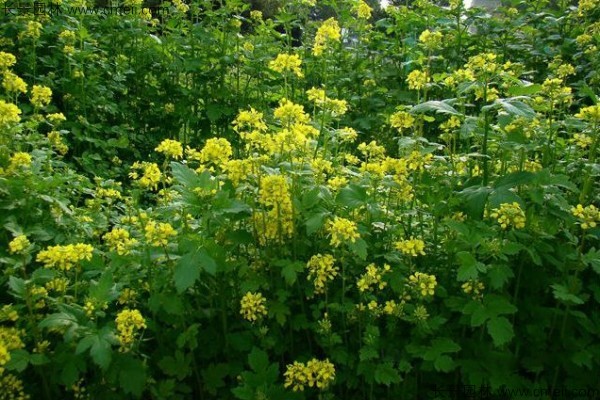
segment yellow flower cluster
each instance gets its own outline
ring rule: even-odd
[[[188,12],[189,10],[189,5],[188,5],[181,0],[173,0],[173,4],[176,8],[179,13],[184,14]],[[141,0],[140,0],[140,4],[141,2]]]
[[[302,105],[295,104],[287,99],[282,99],[280,102],[279,107],[274,110],[274,116],[281,121],[283,125],[290,125],[296,123],[300,123],[304,124],[309,122],[310,117],[306,114]]]
[[[318,29],[315,37],[315,41],[313,49],[313,54],[316,56],[320,56],[327,47],[328,44],[332,42],[339,42],[341,39],[341,29],[337,21],[333,17],[326,20]]]
[[[68,149],[68,147],[62,140],[62,138],[60,132],[59,132],[55,130],[49,132],[47,136],[50,143],[56,150],[59,154],[63,155],[67,153]]]
[[[285,380],[284,387],[291,387],[294,392],[304,390],[306,386],[311,387],[316,387],[320,389],[326,389],[332,382],[335,378],[335,366],[328,359],[322,360],[312,359],[305,364],[296,361],[292,364],[287,365],[286,371],[284,374]]]
[[[36,39],[40,37],[42,26],[42,24],[36,21],[28,21],[26,28],[21,32],[19,34],[20,37],[29,37],[35,40]]]
[[[144,227],[145,237],[148,243],[154,246],[166,246],[168,243],[170,238],[177,235],[176,230],[168,223],[158,223],[155,221],[151,220],[146,223]]]
[[[58,293],[62,293],[66,292],[69,282],[70,281],[66,278],[55,278],[45,284],[45,288],[49,291],[53,291]]]
[[[370,291],[373,290],[373,287],[377,287],[380,290],[384,289],[387,285],[387,282],[383,281],[383,276],[387,273],[391,271],[391,267],[387,264],[384,264],[384,266],[379,268],[373,263],[366,266],[366,272],[358,279],[357,283],[357,287],[360,292]]]
[[[91,260],[94,248],[88,244],[79,243],[75,244],[50,246],[45,250],[39,252],[35,260],[43,263],[46,268],[57,268],[64,271],[68,271],[81,261],[86,260]]]
[[[116,251],[120,255],[126,255],[130,254],[132,248],[137,244],[137,240],[130,238],[130,235],[128,231],[122,228],[114,228],[113,230],[105,234],[103,238],[107,243],[109,247],[112,251]]]
[[[416,272],[409,276],[409,286],[416,290],[420,295],[424,297],[429,296],[433,296],[437,285],[437,281],[435,276],[420,272]]]
[[[26,394],[24,390],[24,385],[22,381],[12,374],[8,374],[2,375],[3,368],[0,368],[0,388],[0,399],[21,400],[30,400],[30,395]]]
[[[299,77],[304,77],[301,69],[302,59],[296,54],[286,54],[282,53],[277,55],[277,57],[269,63],[269,68],[272,70],[283,74],[285,72],[289,71]]]
[[[502,228],[503,229],[507,229],[512,226],[516,229],[521,229],[525,227],[526,218],[524,213],[520,206],[516,201],[512,203],[502,203],[499,208],[494,208],[490,214],[491,217],[496,219]]]
[[[306,91],[309,101],[313,101],[316,106],[328,111],[337,116],[345,114],[348,108],[347,103],[345,100],[334,99],[327,97],[325,90],[314,87]]]
[[[482,53],[477,55],[470,57],[465,67],[472,72],[470,73],[477,75],[482,75],[485,77],[489,75],[497,73],[501,69],[500,65],[496,61],[497,55],[493,53]]]
[[[483,295],[482,291],[485,289],[485,285],[481,282],[477,280],[472,280],[462,284],[461,287],[464,293],[470,295],[475,299],[480,299]]]
[[[238,115],[234,121],[233,120],[234,130],[237,132],[248,130],[253,131],[253,130],[263,132],[267,130],[267,126],[264,121],[262,112],[258,112],[253,107],[248,110],[240,111]]]
[[[419,37],[419,41],[425,49],[430,50],[434,50],[439,48],[442,46],[443,36],[442,32],[436,31],[432,32],[428,29],[421,33]]]
[[[117,337],[121,345],[122,351],[127,351],[128,347],[135,341],[138,331],[147,327],[146,322],[140,311],[136,309],[131,310],[127,308],[119,312],[115,320],[116,324],[116,328],[118,333]]]
[[[171,157],[175,159],[179,159],[183,157],[183,149],[182,144],[178,141],[170,139],[165,139],[155,148],[155,152],[156,151],[163,154],[168,157]]]
[[[12,124],[16,124],[20,122],[21,118],[20,117],[21,111],[16,105],[11,103],[7,103],[3,100],[0,100],[0,127],[5,127]]]
[[[425,255],[424,249],[425,245],[424,241],[420,239],[416,239],[411,236],[410,239],[404,240],[399,241],[395,243],[395,248],[400,251],[404,254],[409,256],[416,257],[419,255]]]
[[[199,161],[204,164],[212,164],[219,167],[224,166],[231,157],[233,153],[232,147],[229,141],[224,138],[212,138],[207,140],[199,155]]]
[[[34,85],[31,91],[32,96],[30,100],[34,107],[38,108],[46,106],[50,103],[52,95],[51,89],[47,87],[39,85]]]
[[[583,134],[575,133],[572,139],[568,140],[573,143],[574,143],[579,147],[582,149],[586,149],[588,147],[593,143],[593,139],[589,136],[585,134]]]
[[[25,168],[29,168],[32,162],[32,158],[30,154],[25,152],[16,152],[10,157],[9,162],[8,171],[14,171]]]
[[[565,86],[563,80],[559,78],[549,78],[544,81],[542,85],[542,90],[539,92],[545,96],[535,96],[534,102],[539,105],[545,105],[549,99],[553,105],[568,104],[572,101],[572,90],[570,86]]]
[[[600,221],[600,211],[593,205],[589,205],[585,207],[579,203],[576,207],[572,207],[571,212],[575,216],[581,220],[580,226],[585,230],[595,228]]]
[[[9,252],[12,254],[21,253],[28,248],[31,244],[27,237],[24,235],[18,235],[18,236],[14,238],[10,243],[9,241]]]
[[[330,221],[327,228],[328,232],[331,236],[331,240],[330,244],[335,247],[338,247],[346,242],[356,243],[356,239],[360,238],[360,234],[358,232],[356,223],[347,219],[340,217],[336,217],[331,221]]]
[[[52,124],[56,125],[67,120],[63,113],[51,113],[46,116],[47,120]]]
[[[340,142],[347,143],[351,143],[355,141],[358,137],[358,134],[356,130],[350,127],[343,127],[345,128],[338,129],[336,132],[338,138],[339,138]]]
[[[362,154],[366,160],[377,160],[381,159],[385,157],[385,147],[377,144],[374,140],[369,143],[360,143],[357,148]]]
[[[138,183],[141,187],[146,188],[156,189],[161,179],[162,175],[160,169],[156,163],[144,162],[140,162],[142,163],[136,161],[131,167],[131,171],[129,174],[130,177],[137,180]],[[142,175],[140,176],[138,171],[142,171]]]
[[[595,124],[600,124],[600,104],[596,104],[591,106],[585,107],[580,110],[579,113],[575,114],[576,117],[581,119],[586,120]]]
[[[585,17],[585,16],[590,14],[593,11],[600,6],[600,2],[597,0],[579,0],[577,11],[577,15],[581,17]]]
[[[333,280],[337,275],[339,271],[339,268],[335,266],[335,260],[333,256],[328,254],[324,255],[318,254],[311,257],[307,264],[307,267],[309,271],[308,280],[313,280],[315,288],[315,293],[319,294],[325,292],[327,281]]]
[[[243,317],[245,319],[252,322],[258,321],[258,320],[267,315],[266,300],[260,292],[257,293],[247,292],[242,298],[240,302],[240,313]]]
[[[409,89],[414,90],[420,90],[424,88],[430,80],[430,79],[426,71],[414,70],[409,73],[406,80],[408,84]]]
[[[4,371],[3,366],[11,360],[10,352],[13,350],[20,349],[24,347],[24,345],[20,337],[19,331],[15,328],[9,328],[0,326],[0,375],[2,375]]]
[[[293,236],[293,210],[291,197],[288,185],[284,176],[280,175],[271,175],[262,178],[260,185],[259,196],[258,202],[263,205],[272,208],[266,212],[255,212],[254,217],[255,227],[260,241],[263,245],[270,241],[280,242],[285,238]]]
[[[0,51],[0,71],[1,71],[5,70],[13,66],[16,62],[16,58],[13,54]]]
[[[9,321],[13,322],[18,320],[19,318],[18,312],[16,311],[12,305],[3,305],[0,309],[0,321]]]
[[[359,19],[363,19],[367,20],[371,18],[372,12],[372,8],[363,0],[359,0],[357,4],[355,5],[354,9]]]
[[[27,85],[24,80],[15,74],[9,71],[5,71],[3,74],[3,80],[2,85],[5,90],[10,93],[27,93]]]
[[[415,118],[409,113],[405,111],[398,111],[390,116],[390,125],[395,128],[400,132],[404,129],[411,128],[415,122]]]

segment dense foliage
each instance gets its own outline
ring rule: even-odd
[[[124,0],[135,13],[108,13],[85,7],[85,0],[62,0],[60,12],[32,14],[0,0],[6,11],[0,23],[0,399],[131,399],[373,399],[450,398],[458,384],[490,389],[597,389],[600,368],[600,210],[598,147],[600,132],[600,1],[507,1],[492,15],[451,0],[446,8],[421,0],[389,8],[377,19],[365,1],[322,1],[294,0],[262,13],[240,0],[183,2],[179,0],[148,10],[137,0]]]

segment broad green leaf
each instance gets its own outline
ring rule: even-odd
[[[340,190],[336,198],[336,203],[343,206],[348,207],[352,209],[359,207],[366,204],[368,198],[367,194],[366,189],[360,186],[351,184]]]
[[[269,364],[268,356],[266,352],[256,347],[254,347],[250,353],[248,357],[248,362],[253,371],[258,373],[263,372],[268,368]]]
[[[444,354],[445,355],[441,355],[435,359],[433,363],[436,370],[442,372],[449,372],[455,369],[456,368],[456,364],[453,359],[449,356]]]
[[[567,287],[559,284],[553,284],[551,286],[553,290],[554,297],[558,300],[565,303],[570,304],[579,305],[584,303],[584,300],[583,300],[574,294],[570,293]]]
[[[381,384],[387,386],[398,383],[402,381],[402,379],[397,369],[394,368],[393,363],[389,362],[379,363],[375,368],[374,377],[376,383]]]
[[[7,370],[20,372],[24,371],[29,363],[30,359],[30,354],[26,350],[22,349],[18,349],[10,351],[10,359],[4,366]]]
[[[503,317],[497,317],[499,318],[494,318],[488,321],[487,326],[488,332],[492,338],[495,346],[499,347],[511,341],[514,336],[513,327],[511,323],[507,318]]]
[[[143,362],[130,356],[123,356],[119,363],[119,383],[125,394],[131,394],[136,398],[140,398],[146,384],[146,370]]]
[[[410,111],[411,114],[415,114],[433,111],[437,113],[456,115],[463,115],[450,105],[448,100],[443,101],[428,101],[417,105],[413,107]]]

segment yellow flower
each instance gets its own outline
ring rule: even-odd
[[[42,24],[36,21],[28,21],[27,25],[25,30],[20,33],[21,38],[22,37],[30,37],[35,40],[36,39],[40,37],[42,26]]]
[[[306,386],[311,387],[316,387],[319,389],[326,389],[335,378],[335,366],[327,359],[321,361],[313,358],[305,364],[296,361],[292,364],[287,365],[286,371],[284,374],[285,380],[284,387],[287,388],[291,386],[293,391],[303,391]]]
[[[224,138],[212,138],[207,140],[204,147],[201,151],[199,157],[199,161],[205,164],[212,164],[216,166],[220,167],[224,166],[231,157],[233,153],[232,147],[228,140]]]
[[[24,250],[28,248],[31,244],[28,239],[25,235],[20,235],[16,237],[10,242],[9,243],[9,252],[12,254],[19,253],[23,253]]]
[[[331,42],[340,42],[341,36],[341,30],[339,25],[337,21],[333,18],[329,18],[318,29],[315,37],[315,41],[313,49],[313,54],[319,57]]]
[[[52,92],[50,88],[44,86],[38,85],[34,85],[31,92],[32,93],[31,102],[34,106],[34,107],[38,108],[43,107],[49,104],[51,100]]]
[[[406,80],[410,89],[415,90],[420,90],[426,86],[426,85],[430,80],[426,71],[412,70],[414,71],[410,72]]]
[[[130,235],[128,231],[122,228],[115,228],[110,232],[106,233],[103,238],[107,243],[109,247],[112,251],[116,251],[120,255],[126,255],[130,254],[131,249],[137,244],[137,240],[130,238]]]
[[[51,113],[53,114],[48,114],[46,117],[48,121],[52,124],[56,125],[60,123],[61,122],[66,121],[66,118],[63,113]]]
[[[245,319],[249,321],[254,322],[258,320],[267,315],[266,300],[260,292],[257,293],[247,292],[243,297],[240,302],[240,313],[243,317]]]
[[[94,248],[88,244],[79,243],[75,244],[50,246],[45,250],[39,252],[35,260],[43,263],[46,268],[57,268],[64,271],[68,271],[81,261],[86,260],[91,260]]]
[[[404,129],[412,127],[415,123],[415,119],[412,115],[405,111],[399,111],[391,115],[390,120],[390,125],[395,128],[400,132]]]
[[[263,119],[263,113],[259,112],[252,108],[249,110],[241,111],[233,122],[234,128],[236,132],[247,129],[263,132],[267,130],[267,126]]]
[[[14,170],[29,168],[32,163],[32,158],[30,154],[25,152],[16,152],[10,157],[9,162],[8,170],[11,171],[16,171]]]
[[[383,264],[385,266],[378,268],[374,263],[367,265],[365,273],[357,280],[357,287],[360,292],[372,291],[375,286],[380,290],[382,290],[387,286],[387,282],[383,281],[383,276],[391,271],[391,267],[387,264]]]
[[[588,229],[595,228],[600,221],[600,211],[593,205],[589,205],[585,207],[579,203],[576,207],[571,207],[571,212],[575,217],[579,218],[582,229],[586,230]]]
[[[583,134],[575,133],[573,138],[569,140],[570,142],[574,143],[579,147],[582,149],[586,149],[588,147],[593,143],[593,139],[589,136],[585,134]]]
[[[346,242],[356,243],[356,239],[360,238],[360,234],[358,232],[356,223],[347,219],[339,217],[335,217],[334,220],[329,222],[328,227],[328,232],[331,236],[331,240],[330,244],[335,247],[338,247]]]
[[[2,85],[5,90],[10,93],[27,93],[27,85],[24,80],[15,74],[9,71],[5,71],[3,77],[3,81]]]
[[[357,14],[358,19],[364,19],[366,20],[371,18],[372,12],[372,8],[363,0],[359,0],[354,9]]]
[[[355,141],[358,137],[358,134],[356,130],[350,127],[343,127],[345,128],[338,129],[336,133],[337,133],[337,136],[341,142],[346,143],[351,143]]]
[[[585,107],[580,110],[579,113],[575,114],[576,117],[581,119],[586,120],[595,124],[600,124],[600,104],[596,104],[591,106]]]
[[[145,233],[145,237],[148,243],[154,246],[166,246],[168,243],[170,238],[177,235],[177,231],[168,223],[158,223],[151,220],[147,222],[144,228]]]
[[[426,244],[420,239],[416,239],[411,236],[411,238],[406,240],[402,240],[395,243],[396,249],[400,251],[404,254],[409,256],[416,257],[419,255],[425,255],[424,249]]]
[[[146,188],[156,189],[161,179],[162,175],[160,169],[156,163],[143,162],[135,162],[131,167],[132,172],[128,173],[130,177],[137,180],[138,184],[143,187]],[[142,177],[139,176],[138,170],[142,170]]]
[[[172,0],[178,12],[183,14],[188,12],[190,7],[181,0]],[[141,2],[141,0],[140,0],[140,4]]]
[[[324,255],[318,254],[311,257],[307,264],[309,272],[307,279],[313,281],[315,288],[315,294],[324,293],[326,288],[327,281],[331,281],[337,276],[339,269],[338,267],[334,266],[335,260],[333,256],[328,254]]]
[[[16,105],[11,103],[7,103],[3,100],[0,100],[0,127],[4,127],[11,124],[15,124],[19,123],[21,119],[20,117],[21,111]]]
[[[502,203],[499,208],[494,208],[490,214],[490,217],[495,218],[503,229],[507,229],[512,226],[516,229],[521,229],[525,227],[526,218],[524,213],[520,206],[517,202],[511,203]]]
[[[438,31],[432,32],[427,29],[421,33],[419,37],[419,41],[425,49],[432,50],[439,49],[442,45],[443,37],[442,33]]]
[[[127,351],[130,345],[135,341],[138,331],[147,327],[146,322],[140,311],[136,309],[131,310],[127,308],[119,312],[115,320],[118,334],[117,337],[121,345],[122,351]]]
[[[296,123],[300,123],[304,124],[309,122],[309,116],[304,111],[304,106],[296,104],[286,99],[282,99],[280,102],[279,107],[274,110],[274,117],[280,119],[283,125],[290,125]]]
[[[299,77],[303,77],[301,66],[302,61],[297,54],[278,54],[275,60],[270,61],[269,66],[270,69],[280,73],[285,73],[283,72],[289,71],[293,73]]]
[[[154,150],[158,152],[163,154],[168,157],[171,157],[175,159],[179,159],[183,157],[183,149],[182,145],[179,141],[168,139],[164,139]]]
[[[467,294],[471,295],[475,299],[479,299],[483,296],[482,292],[485,288],[485,285],[481,282],[477,280],[471,280],[461,285],[461,289],[462,288],[464,293]]]
[[[437,285],[437,281],[435,276],[419,272],[416,272],[409,277],[409,286],[416,290],[422,297],[433,296]]]
[[[16,62],[16,58],[13,54],[0,51],[0,71],[1,71],[5,70],[13,66]]]

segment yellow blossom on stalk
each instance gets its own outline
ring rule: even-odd
[[[10,305],[3,305],[1,309],[0,310],[0,321],[9,321],[14,322],[18,320],[19,318],[18,312],[14,309],[12,305],[8,304]]]
[[[471,280],[461,285],[461,289],[462,288],[464,293],[467,294],[471,295],[475,299],[479,299],[483,296],[482,292],[485,288],[485,285],[481,282],[477,280]]]
[[[331,42],[340,42],[341,38],[341,30],[339,25],[337,21],[332,17],[325,21],[318,29],[315,37],[315,41],[313,49],[313,54],[319,57]]]
[[[409,286],[416,290],[422,297],[433,296],[437,285],[437,281],[435,276],[420,272],[416,272],[409,277]]]
[[[293,73],[299,77],[304,77],[301,69],[302,59],[296,54],[285,54],[281,53],[283,54],[278,54],[276,58],[269,63],[269,68],[277,72],[282,73],[289,71]]]
[[[307,277],[308,280],[313,280],[315,288],[315,294],[324,293],[326,288],[327,281],[331,281],[338,275],[339,268],[335,266],[335,260],[333,256],[328,254],[324,255],[318,254],[311,257],[307,264],[307,266],[309,273]]]
[[[137,296],[137,292],[133,289],[128,288],[124,288],[121,293],[118,299],[118,303],[122,305],[130,303],[134,303]]]
[[[29,37],[35,40],[35,39],[39,38],[41,34],[42,24],[36,21],[28,21],[27,25],[24,31],[23,31],[18,35],[21,37]]]
[[[371,18],[372,12],[372,8],[363,0],[359,0],[357,4],[355,5],[354,9],[357,14],[358,19],[363,19],[367,20]]]
[[[472,72],[477,75],[486,75],[493,74],[499,71],[501,67],[496,61],[497,55],[493,53],[483,53],[470,57],[465,67]]]
[[[58,293],[62,293],[66,292],[69,282],[70,281],[66,278],[55,278],[45,284],[45,288],[49,291],[53,291]]]
[[[412,70],[414,71],[410,72],[406,80],[408,84],[409,89],[414,90],[419,90],[423,89],[430,80],[430,79],[426,71]]]
[[[593,205],[589,205],[585,207],[579,203],[576,207],[571,207],[571,213],[576,217],[580,219],[580,223],[581,227],[585,230],[595,228],[600,221],[600,211]]]
[[[245,41],[242,46],[245,51],[249,52],[253,52],[255,48],[253,44],[251,42]]]
[[[452,130],[453,129],[460,127],[461,123],[461,121],[457,116],[453,115],[446,121],[440,124],[440,129],[447,132]]]
[[[417,305],[412,313],[417,321],[424,321],[428,319],[430,315],[429,314],[425,306],[423,305]]]
[[[234,121],[233,120],[234,129],[237,133],[238,131],[247,129],[256,131],[263,132],[267,130],[267,126],[263,119],[263,113],[256,111],[253,107],[248,110],[240,111],[238,115]]]
[[[543,82],[541,92],[544,95],[555,105],[563,103],[568,104],[572,101],[572,88],[563,85],[563,80],[559,78],[548,78]],[[536,102],[543,104],[547,101],[542,97],[540,96],[535,98]]]
[[[224,138],[212,138],[207,140],[199,155],[199,161],[204,164],[212,164],[219,167],[223,167],[231,157],[233,153],[232,147],[229,141]]]
[[[576,37],[575,42],[581,47],[582,47],[592,42],[593,38],[591,35],[587,34],[584,33]]]
[[[5,90],[10,93],[27,93],[27,85],[24,80],[15,74],[9,71],[5,71],[3,75],[3,80],[2,85]]]
[[[12,374],[2,374],[3,368],[0,367],[0,399],[29,400],[31,395],[26,394],[24,390],[24,386],[23,381],[16,376]]]
[[[156,163],[143,162],[135,162],[131,167],[132,172],[129,173],[129,176],[134,179],[136,179],[140,186],[147,188],[156,189],[159,182],[160,182],[162,175],[160,169]],[[139,176],[138,170],[142,170],[142,177]]]
[[[59,132],[55,130],[49,132],[47,136],[50,143],[56,150],[59,154],[63,155],[67,153],[68,149],[67,145],[65,145]]]
[[[50,88],[44,86],[38,85],[34,85],[31,91],[32,96],[30,100],[34,107],[38,108],[43,107],[49,104],[51,100],[52,92]]]
[[[183,14],[188,12],[190,7],[181,0],[172,0],[178,12]]]
[[[344,187],[348,184],[348,180],[345,177],[341,176],[334,176],[334,177],[328,180],[327,183],[330,188],[334,191],[338,191],[340,189]]]
[[[359,144],[357,148],[363,155],[367,160],[379,160],[385,157],[385,147],[378,145],[376,141],[372,141],[369,143],[363,143]]]
[[[28,239],[25,235],[20,235],[16,237],[10,242],[9,243],[9,252],[12,254],[21,253],[31,245],[30,241]]]
[[[251,322],[257,321],[261,319],[267,315],[266,300],[260,292],[255,293],[247,292],[242,298],[240,302],[240,313],[243,317],[245,319]]]
[[[477,86],[474,91],[476,100],[482,100],[485,102],[493,102],[499,98],[499,92],[497,88],[491,87],[487,84],[486,87],[481,86]]]
[[[66,118],[63,113],[51,113],[53,114],[48,114],[46,117],[47,119],[50,123],[55,125],[60,123],[61,122],[66,121]]]
[[[16,58],[13,54],[0,51],[0,72],[9,68],[13,66],[16,62]]]
[[[395,128],[401,133],[404,129],[411,128],[415,122],[415,118],[409,113],[405,111],[398,111],[390,116],[390,125]]]
[[[253,19],[257,21],[261,21],[263,19],[263,15],[262,11],[257,10],[253,10],[250,12],[250,16],[252,20]]]
[[[146,321],[139,310],[133,308],[133,310],[126,308],[119,312],[115,320],[116,324],[116,328],[118,333],[117,337],[121,345],[122,351],[127,351],[136,339],[138,331],[146,328]]]
[[[585,134],[583,134],[575,133],[573,138],[569,140],[570,142],[574,143],[579,147],[582,149],[586,149],[588,147],[593,143],[593,139],[589,136]]]
[[[175,159],[179,159],[183,157],[183,149],[182,145],[179,141],[168,139],[164,139],[155,149],[156,152],[163,153],[166,157],[171,157]]]
[[[148,243],[154,246],[166,246],[168,243],[170,238],[177,235],[177,231],[168,223],[158,223],[155,221],[151,220],[146,223],[144,227],[145,237]]]
[[[387,273],[391,271],[391,267],[387,264],[380,268],[373,263],[370,263],[366,268],[365,272],[357,281],[357,287],[360,292],[370,291],[373,290],[373,287],[377,287],[379,290],[383,290],[387,286],[387,282],[383,281],[383,276]]]
[[[395,248],[400,251],[404,254],[409,256],[416,257],[419,255],[425,255],[424,249],[425,245],[424,241],[420,239],[416,239],[411,236],[410,239],[404,240],[399,241],[395,243]]]
[[[566,64],[561,64],[557,67],[555,71],[557,76],[562,79],[563,79],[570,75],[575,75],[576,71],[574,66],[568,63],[564,63]]]
[[[575,118],[576,117],[580,119],[586,120],[595,124],[600,124],[600,103],[595,105],[586,107],[580,109],[579,113],[575,114]]]
[[[330,221],[327,228],[328,232],[331,236],[331,240],[330,244],[335,247],[338,247],[346,242],[356,243],[356,239],[360,238],[360,234],[358,232],[356,223],[347,219],[339,217],[335,217],[333,221]]]
[[[113,230],[105,234],[103,238],[107,243],[109,247],[112,251],[116,251],[120,255],[128,255],[133,247],[137,244],[137,240],[130,238],[130,235],[128,231],[122,228],[114,228]]]
[[[43,263],[46,268],[56,268],[64,271],[68,271],[81,261],[86,260],[91,260],[94,248],[88,244],[79,243],[75,244],[50,246],[45,250],[39,252],[35,260]]]
[[[520,206],[517,202],[511,203],[502,203],[499,208],[494,208],[490,214],[490,217],[495,218],[503,229],[507,229],[512,226],[516,229],[521,229],[525,227],[526,218],[524,213]]]
[[[281,99],[279,107],[274,110],[274,116],[281,121],[283,125],[290,125],[296,123],[308,123],[310,118],[304,111],[304,106],[296,104],[286,99]]]
[[[30,154],[25,152],[15,152],[9,159],[9,163],[8,170],[13,171],[19,169],[29,168],[32,163],[32,158]]]
[[[340,142],[347,143],[351,143],[355,141],[358,137],[358,134],[355,129],[354,129],[350,127],[343,127],[345,128],[338,129],[336,132],[338,138],[339,138]]]
[[[600,6],[600,4],[598,0],[579,0],[577,11],[577,15],[580,17],[584,17],[589,14],[593,11]]]
[[[286,371],[284,374],[285,379],[284,388],[292,387],[293,392],[302,391],[307,387],[315,387],[319,389],[326,389],[335,378],[335,366],[327,359],[321,361],[313,358],[305,364],[296,361],[292,364],[287,365]]]
[[[442,32],[436,31],[432,32],[428,29],[421,33],[419,37],[419,41],[425,49],[430,50],[434,50],[439,48],[442,46],[443,36]]]
[[[15,124],[19,123],[21,119],[20,117],[21,111],[16,105],[11,103],[7,103],[3,100],[0,100],[0,127],[4,127],[11,124]]]
[[[249,176],[252,171],[252,161],[245,159],[242,160],[238,159],[234,159],[226,162],[223,167],[228,177],[236,187]]]

